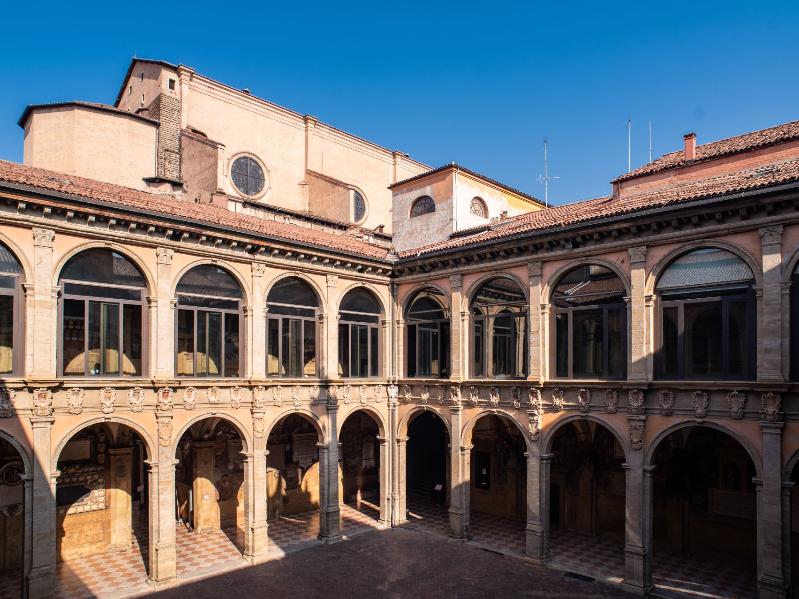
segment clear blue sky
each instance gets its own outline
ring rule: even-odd
[[[550,174],[561,177],[552,184],[550,197],[556,204],[606,194],[609,181],[627,169],[627,118],[633,120],[632,167],[648,161],[647,121],[652,120],[655,156],[681,147],[684,132],[696,131],[700,143],[799,118],[799,2],[680,2],[613,4],[605,2],[369,2],[239,2],[208,3],[12,2],[3,7],[5,25],[0,42],[0,158],[22,161],[22,134],[15,122],[27,104],[77,99],[112,103],[132,55],[186,64],[209,76],[301,112],[436,166],[453,161],[543,198],[537,178],[542,170],[542,138],[549,137]]]

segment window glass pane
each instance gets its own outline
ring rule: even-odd
[[[280,320],[271,318],[267,322],[267,374],[271,376],[275,376],[279,375],[279,330]]]
[[[240,303],[236,300],[230,300],[190,295],[182,294],[178,294],[178,301],[180,306],[190,306],[221,310],[238,310]]]
[[[602,310],[577,310],[572,313],[573,355],[573,376],[577,378],[601,378],[604,360],[603,344],[604,336],[604,330],[602,320]]]
[[[366,213],[366,204],[364,199],[362,195],[358,192],[353,190],[353,221],[357,222],[361,221],[364,217]]]
[[[729,303],[729,334],[728,357],[728,375],[734,377],[744,377],[748,376],[749,354],[748,313],[746,301],[735,301]]]
[[[358,325],[350,325],[349,330],[349,334],[350,354],[349,358],[351,375],[354,377],[360,376],[359,371],[359,353],[360,349],[358,335]]]
[[[348,348],[349,350],[349,325],[345,324],[339,324],[338,329],[338,374],[342,377],[349,377],[350,370],[349,366],[350,358]]]
[[[73,300],[65,299],[63,303],[63,338],[62,342],[63,350],[63,369],[65,375],[83,375],[85,368],[85,357],[84,353],[85,343],[85,302],[81,300]]]
[[[308,377],[313,377],[317,376],[316,361],[316,327],[314,321],[305,320],[303,324],[304,334],[303,353],[304,351],[303,362],[303,376]]]
[[[311,308],[304,308],[292,306],[285,306],[270,304],[269,307],[269,314],[277,316],[282,315],[309,318],[314,318],[316,313],[315,309]]]
[[[419,320],[439,320],[444,318],[444,313],[440,304],[432,298],[425,295],[416,299],[411,305],[408,311],[408,319]]]
[[[680,378],[678,358],[679,347],[678,310],[677,306],[663,307],[662,346],[660,359],[661,363],[662,375],[665,378]]]
[[[239,318],[237,314],[225,314],[225,365],[224,376],[229,377],[239,377]]]
[[[128,375],[142,375],[142,307],[138,305],[125,304],[123,307],[123,356],[122,360],[123,374]]]
[[[11,251],[4,245],[0,243],[0,273],[20,275],[22,272],[21,266]]]
[[[608,308],[607,312],[608,358],[608,371],[604,376],[611,378],[623,378],[625,374],[627,358],[626,351],[625,318],[625,310],[622,306],[617,308]]]
[[[206,313],[208,322],[207,329],[207,352],[208,356],[207,369],[208,376],[220,376],[222,372],[222,317],[221,313],[216,312]]]
[[[368,341],[368,327],[361,325],[356,325],[358,332],[358,377],[369,377],[368,366],[368,358],[369,354]]]
[[[87,332],[88,338],[88,350],[87,355],[89,375],[100,375],[102,366],[101,363],[101,302],[90,301],[88,304],[88,328]]]
[[[418,327],[418,342],[419,348],[418,371],[418,375],[422,377],[429,376],[433,370],[432,361],[433,360],[431,351],[434,326],[427,324],[420,324]]]
[[[556,377],[568,377],[568,345],[569,341],[568,332],[568,325],[569,315],[566,311],[562,313],[556,313]]]
[[[268,295],[267,300],[267,304],[276,303],[293,306],[314,307],[318,307],[318,299],[315,292],[308,283],[301,279],[294,277],[289,277],[281,280],[272,287]]]
[[[197,322],[196,347],[196,375],[203,376],[208,374],[208,323],[207,321],[208,313],[201,311],[196,311]]]
[[[685,290],[685,288],[715,288],[733,285],[745,285],[751,283],[754,278],[750,269],[746,263],[731,252],[716,248],[704,248],[690,252],[679,257],[670,264],[660,277],[657,284],[657,289],[661,291],[672,289]]]
[[[374,377],[379,376],[378,368],[379,366],[379,330],[375,327],[371,327],[370,330],[370,376]]]
[[[514,374],[513,367],[513,362],[515,358],[515,326],[513,316],[506,312],[496,316],[493,320],[492,351],[492,372],[494,376],[510,376]]]
[[[430,196],[421,196],[414,201],[410,210],[410,216],[411,218],[420,216],[426,214],[435,212],[435,204],[433,200]]]
[[[194,267],[184,274],[176,288],[178,294],[183,293],[193,295],[232,298],[242,298],[243,294],[235,278],[225,270],[213,265],[206,264]]]
[[[289,325],[288,351],[289,357],[286,375],[293,377],[300,377],[303,351],[302,342],[302,321],[298,319],[291,319],[287,321]]]
[[[10,374],[13,370],[13,325],[14,321],[13,306],[14,297],[6,295],[0,295],[0,374]]]
[[[347,293],[340,303],[340,311],[345,312],[352,312],[374,314],[380,314],[380,307],[377,301],[371,292],[363,288],[356,288]]]
[[[181,376],[194,375],[193,355],[194,347],[194,312],[189,310],[178,310],[177,356],[177,374]]]
[[[16,287],[19,277],[16,275],[10,275],[0,274],[0,288],[7,289],[13,289]]]
[[[619,301],[624,295],[626,291],[622,280],[611,270],[602,266],[590,264],[572,269],[559,279],[553,293],[553,303],[558,306],[565,307],[573,307],[586,306]]]
[[[484,368],[484,322],[481,318],[474,321],[473,328],[473,375],[477,377],[481,377],[485,375]]]
[[[119,359],[119,304],[103,303],[101,315],[102,323],[102,370],[103,374],[118,375],[120,370]]]
[[[135,301],[140,301],[142,296],[141,289],[120,288],[101,285],[92,285],[69,283],[64,283],[63,287],[65,295],[78,295],[111,299],[117,299]]]
[[[438,326],[434,325],[429,328],[429,369],[428,374],[435,377],[439,376],[441,367],[440,360],[440,338]]]
[[[407,325],[407,358],[406,363],[408,376],[413,377],[417,376],[417,325]]]
[[[700,377],[720,377],[722,373],[722,305],[720,301],[712,302],[690,303],[684,304],[684,320],[685,374],[687,378]]]
[[[146,282],[136,266],[125,257],[118,253],[110,250],[99,248],[95,248],[83,251],[71,258],[62,271],[59,280],[63,279],[142,288],[146,287]]]
[[[450,325],[448,321],[439,323],[440,337],[440,370],[436,371],[435,375],[444,378],[449,377],[450,363]]]

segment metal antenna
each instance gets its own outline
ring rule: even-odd
[[[543,183],[545,190],[545,206],[548,207],[548,191],[549,181],[559,179],[559,176],[548,176],[548,154],[547,150],[548,142],[546,136],[543,141],[544,157],[544,172],[543,176],[539,175],[538,179],[539,183]]]
[[[632,171],[631,170],[631,119],[628,119],[627,127],[628,137],[628,172]]]
[[[648,123],[649,133],[649,163],[653,162],[652,161],[652,128],[651,119]]]

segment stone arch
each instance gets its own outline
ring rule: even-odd
[[[655,294],[656,283],[664,270],[676,259],[682,255],[698,249],[715,248],[729,251],[745,262],[753,274],[757,286],[762,285],[762,270],[758,261],[748,252],[741,247],[722,240],[698,240],[683,244],[671,251],[654,266],[648,274],[646,282],[646,294],[650,295]]]
[[[387,427],[382,414],[378,410],[371,406],[367,405],[353,405],[351,409],[340,414],[339,415],[340,424],[338,428],[337,434],[340,435],[341,429],[349,417],[353,416],[356,412],[361,411],[370,416],[374,421],[378,429],[378,433],[380,437],[386,438],[387,434]]]
[[[557,269],[544,283],[542,287],[541,304],[550,304],[553,290],[558,281],[566,274],[573,269],[581,266],[592,265],[600,266],[608,269],[618,276],[624,285],[627,297],[631,294],[631,285],[628,272],[626,273],[614,262],[598,257],[587,257],[578,259],[571,261]]]
[[[528,286],[515,274],[510,272],[500,271],[495,273],[487,273],[482,275],[470,285],[463,295],[463,309],[468,309],[471,305],[475,295],[486,282],[496,279],[505,279],[511,281],[519,287],[523,294],[527,303],[529,304],[529,291]]]
[[[279,423],[288,416],[295,414],[302,416],[311,423],[317,433],[319,443],[328,444],[329,440],[326,430],[318,416],[310,410],[302,408],[292,408],[282,411],[273,418],[265,432],[265,438],[269,438],[275,427]]]
[[[623,449],[625,457],[625,460],[629,460],[631,450],[627,435],[618,429],[615,424],[600,417],[590,414],[575,414],[560,418],[549,425],[541,440],[541,453],[546,454],[551,453],[553,442],[559,430],[571,422],[586,421],[594,422],[602,426],[610,432]]]
[[[112,242],[95,241],[80,244],[71,249],[61,256],[54,268],[52,283],[54,287],[58,286],[58,282],[62,271],[70,259],[84,251],[90,249],[104,249],[118,253],[135,265],[145,279],[148,294],[155,294],[156,286],[155,278],[145,262],[129,247],[120,245]]]
[[[407,438],[408,430],[410,422],[418,415],[427,411],[432,412],[441,420],[450,439],[450,443],[452,443],[452,432],[449,420],[443,416],[439,410],[432,406],[425,405],[415,407],[403,416],[398,424],[397,435],[399,439]]]
[[[139,423],[126,417],[114,416],[103,416],[84,421],[74,426],[65,433],[58,442],[52,455],[52,464],[57,464],[62,451],[66,445],[76,434],[89,427],[96,425],[105,425],[112,423],[124,425],[130,428],[139,435],[144,442],[146,448],[148,459],[156,460],[157,452],[157,446],[153,441],[154,438],[146,428]]]
[[[308,284],[316,295],[319,302],[319,314],[323,315],[327,313],[326,296],[322,289],[316,281],[304,273],[297,271],[285,271],[271,279],[265,287],[264,302],[267,302],[269,294],[276,284],[285,279],[290,278],[297,278]]]
[[[644,466],[653,466],[654,459],[661,442],[675,432],[685,428],[697,428],[704,427],[717,430],[727,435],[735,441],[746,451],[754,466],[758,477],[762,478],[762,460],[757,450],[745,439],[734,430],[720,423],[709,421],[698,422],[695,420],[688,420],[668,426],[664,428],[657,433],[647,447],[644,459]]]
[[[338,314],[341,302],[349,292],[359,288],[362,288],[367,290],[373,294],[381,310],[381,316],[386,317],[388,314],[388,307],[380,293],[373,284],[366,282],[353,282],[345,288],[340,293],[335,304],[331,309],[334,310],[331,314]]]
[[[437,283],[424,283],[412,288],[403,298],[400,302],[401,311],[401,315],[404,320],[407,311],[413,301],[418,295],[420,293],[427,289],[432,289],[440,293],[442,298],[442,308],[446,311],[450,310],[450,299],[451,293],[447,291]]]
[[[514,416],[513,413],[505,409],[490,409],[483,410],[473,417],[464,425],[461,437],[461,447],[469,447],[472,443],[472,433],[477,422],[482,418],[492,416],[496,416],[506,421],[513,423],[525,442],[526,451],[531,451],[532,445],[530,438],[523,426]]]
[[[12,435],[3,431],[0,431],[0,437],[11,445],[18,453],[22,461],[26,476],[32,476],[33,472],[31,460],[31,457],[18,440]]]
[[[799,250],[796,250],[791,256],[784,264],[784,268],[782,274],[782,279],[784,284],[790,284],[794,272],[799,264]]]
[[[799,449],[797,449],[791,456],[788,460],[783,470],[782,477],[783,482],[789,482],[794,469],[799,462]]]
[[[218,419],[227,421],[237,432],[242,440],[243,448],[243,452],[250,452],[252,447],[252,440],[249,434],[249,429],[243,424],[239,418],[225,412],[202,413],[188,420],[173,437],[173,456],[178,450],[178,444],[185,433],[195,424],[207,419]]]
[[[243,294],[242,303],[242,307],[252,304],[252,295],[250,287],[247,283],[246,279],[238,272],[230,266],[228,262],[219,260],[202,258],[193,261],[183,267],[173,278],[170,289],[171,297],[175,298],[177,294],[176,288],[185,274],[195,267],[203,265],[211,265],[225,270],[238,284]]]
[[[6,246],[20,265],[22,269],[24,282],[33,282],[33,269],[27,257],[20,246],[12,240],[9,236],[2,232],[0,232],[0,243]]]

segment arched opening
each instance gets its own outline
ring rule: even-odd
[[[450,371],[450,321],[445,299],[439,289],[427,288],[417,292],[407,306],[405,315],[406,327],[406,375],[411,378],[448,378]]]
[[[66,264],[59,275],[61,335],[59,370],[65,376],[143,376],[145,367],[145,298],[147,287],[146,280],[136,265],[120,253],[104,248],[91,248],[76,254]]]
[[[473,377],[498,378],[518,378],[525,377],[527,373],[527,319],[528,309],[526,297],[521,288],[512,280],[501,277],[484,282],[471,298],[470,309],[472,320],[471,350],[472,356],[471,372]]]
[[[363,410],[356,410],[346,418],[339,432],[341,458],[340,477],[341,475],[342,529],[366,524],[373,526],[381,519],[381,493],[386,491],[381,488],[380,479],[382,466],[381,461],[378,424],[372,415]]]
[[[418,217],[427,214],[434,213],[436,209],[435,203],[431,196],[421,196],[413,201],[409,213],[410,218]]]
[[[339,307],[338,344],[338,376],[346,378],[359,378],[378,377],[380,373],[380,317],[382,312],[379,302],[372,292],[362,287],[358,287],[348,292],[343,298]]]
[[[21,365],[21,338],[22,328],[15,323],[23,322],[21,318],[22,292],[22,267],[11,251],[4,245],[0,243],[0,375],[11,375],[19,372]]]
[[[25,486],[24,482],[25,468],[22,457],[16,448],[0,435],[0,596],[16,597],[21,596],[24,572],[25,520]]]
[[[450,487],[449,451],[450,438],[446,427],[440,416],[431,411],[424,411],[414,415],[408,425],[406,453],[406,497],[407,519],[411,522],[448,534],[448,514]]]
[[[625,460],[624,450],[614,434],[606,427],[592,420],[576,420],[567,423],[557,430],[552,440],[549,497],[551,561],[563,570],[589,575],[604,580],[621,582],[624,572],[624,551],[626,484],[626,475],[622,465]]]
[[[526,442],[517,425],[508,418],[495,415],[485,415],[476,420],[472,433],[470,492],[470,531],[473,539],[513,553],[525,554],[525,531],[527,511],[526,491],[527,483]]]
[[[177,532],[177,577],[197,574],[212,567],[216,568],[226,563],[241,564],[245,533],[245,485],[244,440],[235,426],[223,418],[208,417],[192,424],[179,439],[176,450],[175,480]],[[207,555],[214,555],[213,563],[209,563]]]
[[[197,377],[238,377],[241,373],[243,354],[241,348],[240,329],[243,295],[240,285],[228,271],[215,265],[204,264],[193,267],[181,277],[176,289],[178,304],[176,342],[176,372],[178,376]]]
[[[746,380],[755,378],[756,346],[756,300],[754,287],[755,279],[751,269],[742,259],[731,252],[720,248],[702,248],[684,254],[672,261],[659,277],[656,286],[660,312],[655,361],[657,378],[670,380],[685,379]]]
[[[790,315],[789,319],[790,327],[790,380],[795,381],[799,380],[799,261],[794,269],[790,281]]]
[[[149,562],[148,511],[148,474],[145,461],[148,457],[146,444],[135,430],[124,424],[109,422],[87,426],[75,434],[66,442],[57,459],[56,506],[57,553],[58,562],[56,576],[57,596],[84,596],[127,591],[131,585],[146,580]]]
[[[270,290],[267,297],[266,368],[267,376],[291,378],[313,378],[318,376],[317,339],[318,316],[320,312],[319,298],[313,288],[305,281],[297,277],[287,277],[277,282]]]
[[[746,449],[727,433],[709,427],[693,426],[679,429],[671,433],[658,444],[653,459],[653,547],[652,566],[653,582],[657,587],[688,590],[715,597],[743,597],[756,596],[756,493],[753,479],[756,475],[756,469]]]
[[[603,379],[622,379],[626,377],[627,351],[625,285],[618,275],[608,268],[600,265],[588,264],[571,269],[562,276],[553,288],[552,301],[555,324],[555,375],[560,378]]]
[[[320,506],[320,460],[318,444],[322,441],[317,429],[307,416],[297,413],[293,413],[286,416],[274,425],[269,435],[267,443],[268,454],[267,481],[267,513],[270,543],[284,550],[300,543],[316,539],[320,532],[319,510]]]
[[[791,574],[790,587],[792,591],[792,597],[799,597],[799,487],[799,459],[790,471],[790,482],[794,484],[791,489],[790,516],[790,548],[791,564],[790,562]]]

